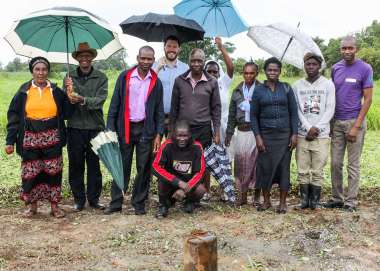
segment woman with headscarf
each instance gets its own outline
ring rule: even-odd
[[[252,132],[250,120],[250,104],[255,87],[260,84],[256,79],[259,70],[258,65],[253,62],[248,62],[244,64],[243,75],[244,81],[239,84],[233,91],[230,102],[227,127],[226,132],[225,145],[229,148],[231,156],[234,160],[234,173],[236,185],[238,192],[238,201],[235,203],[239,206],[247,204],[247,193],[249,188],[255,186],[256,174],[255,175],[257,153],[255,137],[253,132]],[[254,198],[254,204],[258,205],[260,194],[260,190],[256,188]]]
[[[8,119],[7,130],[6,145],[5,150],[8,155],[14,153],[14,144],[16,144],[16,151],[21,157],[21,175],[22,183],[20,196],[28,208],[25,212],[25,217],[31,217],[37,213],[38,201],[47,200],[51,203],[51,215],[57,218],[64,217],[64,212],[57,206],[61,198],[61,188],[63,163],[62,156],[62,148],[66,143],[66,131],[64,120],[70,115],[71,107],[66,94],[59,88],[47,79],[50,69],[50,63],[45,57],[36,57],[31,59],[29,65],[29,69],[33,78],[21,86],[13,98],[10,104],[7,115]]]
[[[275,181],[279,184],[280,192],[280,205],[276,212],[281,213],[286,213],[287,209],[286,202],[287,194],[290,187],[290,169],[291,151],[296,147],[297,141],[298,126],[297,103],[292,88],[286,83],[279,81],[279,77],[281,73],[282,63],[276,58],[273,57],[266,60],[264,64],[264,69],[267,79],[263,84],[256,87],[252,97],[251,110],[251,120],[252,126],[256,139],[256,144],[259,152],[256,165],[256,188],[262,189],[264,198],[264,204],[258,208],[261,211],[271,208],[270,193],[273,182]]]

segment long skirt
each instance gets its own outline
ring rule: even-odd
[[[288,191],[290,187],[290,170],[291,152],[288,146],[290,139],[290,129],[275,130],[265,130],[260,132],[266,148],[266,152],[259,152],[256,167],[256,174],[257,178],[255,187],[266,190],[270,190],[274,182],[278,183],[281,191]]]
[[[253,188],[255,184],[256,180],[256,163],[257,155],[256,142],[255,137],[252,131],[242,131],[236,130],[231,140],[230,147],[230,154],[234,159],[234,174],[236,185],[237,190],[240,192],[247,192],[249,188]]]
[[[58,121],[56,117],[48,120],[34,120],[28,119],[26,120],[24,137],[23,141],[21,171],[22,186],[21,191],[21,199],[27,204],[42,200],[47,200],[54,203],[60,202],[61,198],[62,168],[63,168],[62,149],[60,142],[58,127]]]

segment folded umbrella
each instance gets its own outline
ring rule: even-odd
[[[76,50],[79,43],[86,42],[93,48],[97,50],[97,60],[107,59],[110,56],[123,48],[119,41],[117,33],[113,29],[105,20],[83,9],[72,7],[52,7],[54,8],[37,11],[29,14],[16,21],[4,39],[11,45],[16,54],[28,57],[44,56],[51,62],[56,63],[78,63],[72,58],[71,53]]]
[[[232,173],[231,162],[228,155],[226,150],[223,146],[212,143],[204,152],[204,156],[206,164],[206,167],[214,178],[215,178],[222,188],[227,197],[229,202],[236,202],[235,193],[235,189],[234,189]]]
[[[114,181],[124,194],[124,177],[122,159],[121,155],[117,136],[115,132],[109,131],[105,132],[101,131],[95,138],[93,138],[90,142],[92,146],[92,149],[98,156],[112,176]]]
[[[172,35],[176,37],[182,42],[202,40],[204,35],[204,30],[196,21],[180,17],[176,15],[167,15],[152,13],[148,13],[140,16],[131,16],[120,24],[123,33],[137,37],[149,42],[161,42],[165,40],[165,38]]]
[[[247,34],[257,45],[260,48],[279,59],[300,69],[303,69],[304,64],[303,59],[304,55],[309,52],[317,54],[323,58],[323,56],[320,49],[310,36],[302,32],[297,28],[281,23],[277,23],[264,26],[259,25],[250,27]],[[322,67],[323,69],[325,67],[325,63],[323,60]]]
[[[183,0],[173,8],[176,14],[185,18],[191,18],[198,22],[204,29],[206,31],[205,36],[210,37],[222,36],[223,37],[230,37],[241,32],[246,31],[248,27],[244,20],[241,17],[231,1],[229,0]]]

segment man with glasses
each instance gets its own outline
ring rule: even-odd
[[[69,182],[74,198],[74,211],[82,211],[87,200],[90,206],[95,209],[104,209],[105,207],[99,203],[99,199],[102,189],[102,178],[98,156],[92,151],[90,141],[93,138],[97,135],[99,131],[104,130],[105,126],[103,115],[103,104],[107,98],[108,90],[108,80],[105,74],[93,68],[92,63],[93,59],[97,56],[97,51],[89,46],[87,42],[83,42],[78,45],[78,49],[72,53],[73,58],[79,62],[79,67],[70,73],[70,77],[66,77],[64,81],[64,87],[72,92],[69,96],[71,103],[75,105],[74,113],[67,123],[68,129],[68,147],[69,169]],[[85,162],[87,165],[87,191],[86,191],[84,182]]]

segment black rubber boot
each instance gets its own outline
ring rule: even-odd
[[[299,185],[300,195],[300,208],[303,209],[308,208],[309,206],[309,201],[311,197],[310,189],[311,185],[307,184],[301,184]]]
[[[313,210],[319,207],[320,205],[320,204],[321,188],[320,186],[310,185],[310,197],[309,195],[310,200],[309,207]]]

